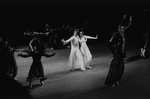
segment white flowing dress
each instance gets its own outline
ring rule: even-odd
[[[86,43],[87,41],[87,40],[86,36],[83,36],[80,40],[81,45],[80,50],[81,48],[81,52],[83,56],[84,66],[89,66],[91,62],[92,58],[91,52],[90,51]]]
[[[83,59],[81,52],[79,48],[79,37],[77,36],[78,37],[73,36],[69,39],[65,41],[67,42],[71,42],[71,50],[69,58],[68,64],[71,68],[71,70],[78,69],[79,68],[83,69],[84,67],[83,68],[84,64]]]

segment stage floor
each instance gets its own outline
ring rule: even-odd
[[[28,83],[25,81],[28,74],[29,69],[32,62],[32,58],[31,57],[27,58],[18,57],[17,54],[18,52],[15,53],[15,57],[17,62],[18,68],[18,73],[16,77],[16,78],[20,84],[21,83],[24,87],[28,89],[33,99],[150,99],[150,63],[149,58],[144,59],[139,57],[140,49],[140,43],[130,42],[131,43],[127,43],[127,56],[125,59],[125,71],[119,86],[113,88],[111,87],[106,87],[104,84],[107,74],[109,69],[110,63],[113,57],[110,51],[107,46],[107,43],[98,43],[100,44],[89,45],[89,48],[93,56],[93,59],[91,64],[92,70],[83,71],[79,70],[73,71],[71,73],[69,65],[68,67],[67,64],[70,51],[70,49],[64,49],[49,51],[50,52],[54,52],[58,53],[54,56],[49,58],[43,57],[42,56],[42,61],[44,69],[45,75],[48,79],[44,81],[44,85],[41,86],[39,81],[34,81],[33,84],[33,88],[29,89],[28,88]]]

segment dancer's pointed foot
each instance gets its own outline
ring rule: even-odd
[[[41,85],[44,85],[44,82],[40,80]]]
[[[145,56],[145,48],[142,53],[143,55],[144,58]]]
[[[116,86],[119,86],[119,82],[117,80]]]
[[[16,80],[18,79],[14,78],[15,81],[18,81]]]
[[[32,85],[30,83],[29,88],[32,88]]]
[[[81,68],[82,71],[86,71],[86,69],[85,68]]]
[[[92,67],[88,65],[89,66],[85,66],[87,67],[85,68],[92,69]]]
[[[117,85],[113,84],[112,87],[115,87]]]
[[[147,50],[143,49],[142,48],[140,56],[143,57],[145,57],[145,51]]]

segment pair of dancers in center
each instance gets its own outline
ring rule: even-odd
[[[92,69],[92,67],[90,65],[92,58],[92,56],[88,47],[86,43],[87,39],[97,39],[98,37],[99,36],[93,37],[85,35],[84,35],[83,31],[80,31],[77,29],[74,30],[74,35],[67,40],[62,39],[63,44],[67,44],[67,43],[71,42],[71,50],[69,58],[68,64],[73,72],[74,69],[78,69],[79,68],[84,71],[87,69],[85,68]]]

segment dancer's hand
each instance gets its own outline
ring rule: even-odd
[[[24,32],[24,36],[30,35],[30,33]]]
[[[63,42],[65,42],[65,40],[63,39],[60,40]]]
[[[124,20],[126,17],[126,13],[123,18]]]
[[[132,16],[130,16],[130,21],[132,21]]]
[[[65,44],[66,44],[64,39],[61,39],[61,40],[65,46]]]
[[[49,32],[44,33],[46,34],[47,37],[49,34]]]
[[[98,39],[98,35],[96,35],[96,39]]]

